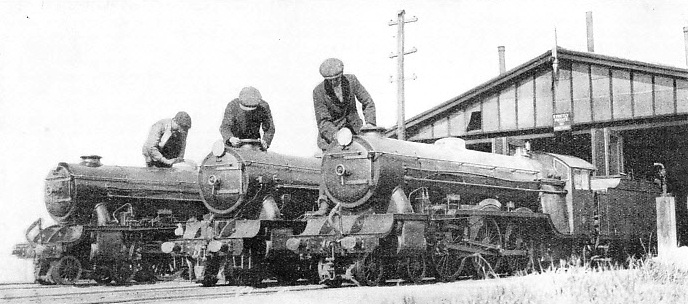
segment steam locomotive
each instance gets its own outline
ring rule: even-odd
[[[532,271],[573,255],[598,263],[623,258],[629,254],[641,254],[642,242],[653,240],[652,233],[656,231],[654,198],[660,194],[658,187],[651,182],[633,181],[620,177],[593,177],[594,166],[580,158],[549,153],[536,153],[522,147],[514,156],[509,156],[468,150],[461,139],[447,138],[432,144],[408,142],[383,137],[378,129],[365,129],[356,137],[346,128],[337,133],[338,146],[326,152],[322,160],[321,173],[326,185],[327,195],[334,206],[327,217],[309,219],[303,232],[280,243],[303,259],[316,261],[320,281],[329,286],[338,286],[344,281],[351,281],[360,285],[377,285],[393,277],[417,282],[431,276],[443,281],[451,281],[464,276],[483,277],[496,274]]]
[[[312,208],[317,199],[320,174],[319,161],[315,158],[294,157],[261,150],[258,142],[251,140],[243,140],[239,148],[227,147],[221,140],[215,144],[212,151],[203,161],[199,171],[198,183],[204,204],[213,215],[201,221],[187,223],[186,229],[180,232],[182,238],[163,243],[162,251],[187,260],[193,265],[195,278],[204,286],[214,286],[223,273],[228,284],[257,286],[266,278],[273,277],[283,283],[288,284],[316,273],[309,260],[302,263],[298,256],[276,243],[304,230],[305,221],[299,219]]]
[[[173,274],[181,265],[159,250],[161,242],[174,238],[174,229],[188,218],[199,217],[207,212],[199,195],[196,170],[173,168],[144,168],[101,165],[100,156],[82,156],[82,163],[74,164],[60,163],[50,171],[45,180],[45,204],[50,215],[58,224],[43,228],[40,219],[31,225],[26,233],[27,243],[15,245],[13,253],[21,258],[34,258],[35,281],[42,284],[72,284],[81,278],[91,278],[100,283],[126,283],[133,278],[137,280],[149,280]]]

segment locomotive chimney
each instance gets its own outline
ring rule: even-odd
[[[587,44],[588,52],[594,52],[593,28],[593,24],[592,11],[588,11],[587,13],[586,11],[586,19],[587,39]]]
[[[499,62],[499,67],[500,75],[505,73],[506,72],[505,61],[505,47],[503,46],[498,46]]]
[[[98,167],[102,165],[100,161],[101,157],[102,156],[94,155],[88,155],[86,156],[82,156],[80,157],[82,160],[80,164],[85,166],[92,167]]]

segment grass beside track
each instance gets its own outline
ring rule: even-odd
[[[493,284],[482,285],[455,293],[450,291],[431,294],[406,294],[401,299],[381,302],[410,304],[414,303],[573,303],[578,304],[591,303],[618,304],[625,303],[688,303],[688,271],[680,269],[670,264],[659,263],[651,260],[635,260],[630,262],[630,267],[623,269],[619,267],[596,267],[567,265],[538,274],[524,276],[513,280],[494,280]]]

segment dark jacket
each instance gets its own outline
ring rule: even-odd
[[[261,139],[260,130],[262,126],[264,134],[263,139],[269,147],[274,137],[275,129],[270,108],[267,102],[261,100],[257,107],[252,110],[245,110],[241,108],[239,99],[235,99],[229,102],[225,110],[223,120],[219,130],[226,144],[230,137],[236,137],[240,139]]]
[[[187,132],[183,131],[171,131],[171,125],[172,119],[162,119],[154,124],[151,128],[147,139],[143,146],[142,150],[146,163],[159,162],[166,159],[179,158],[184,158],[186,144]]]
[[[313,91],[313,98],[316,121],[319,130],[317,141],[318,147],[323,150],[327,149],[334,140],[335,133],[343,127],[350,127],[354,133],[358,133],[363,125],[362,121],[358,114],[356,106],[356,98],[362,105],[363,113],[366,123],[376,125],[376,118],[375,105],[370,95],[358,80],[354,74],[344,74],[341,81],[343,101],[340,102],[329,82],[324,81],[317,85]]]

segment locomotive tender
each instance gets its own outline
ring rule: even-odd
[[[250,140],[243,140],[243,145],[237,148],[227,147],[222,141],[218,141],[200,166],[198,182],[204,204],[214,215],[201,221],[187,223],[182,238],[164,243],[161,250],[177,257],[183,257],[193,263],[196,279],[205,286],[215,285],[222,272],[228,284],[256,286],[265,278],[275,277],[281,282],[290,283],[314,273],[307,261],[302,265],[297,255],[287,250],[274,250],[280,246],[274,243],[303,230],[305,222],[298,219],[312,209],[317,198],[320,173],[318,159],[290,156],[261,150],[258,144]]]
[[[640,243],[657,239],[650,236],[656,231],[654,200],[660,190],[652,183],[632,181],[619,177],[593,177],[594,166],[579,158],[549,153],[534,153],[521,148],[514,157],[468,150],[460,139],[450,138],[440,140],[434,144],[415,143],[384,138],[377,129],[364,129],[360,135],[354,137],[348,129],[343,129],[336,135],[339,145],[324,154],[321,168],[328,198],[336,205],[326,218],[309,219],[303,232],[288,239],[284,245],[303,259],[317,260],[318,274],[322,283],[336,287],[345,279],[361,285],[378,285],[388,278],[400,278],[419,281],[428,275],[447,282],[466,275],[485,276],[490,274],[533,270],[572,255],[581,255],[587,260],[604,261],[613,258],[624,258],[626,254],[639,254]]]
[[[72,284],[85,274],[100,283],[126,283],[136,275],[136,280],[152,280],[154,275],[166,275],[175,270],[177,265],[158,249],[163,241],[173,238],[176,225],[191,217],[201,216],[206,212],[196,183],[197,175],[196,170],[173,168],[145,168],[101,165],[99,156],[82,156],[82,163],[74,164],[60,163],[50,171],[45,181],[45,204],[50,215],[58,224],[42,229],[40,219],[30,226],[26,235],[28,243],[16,245],[12,253],[22,258],[34,258],[36,281],[42,284]]]

